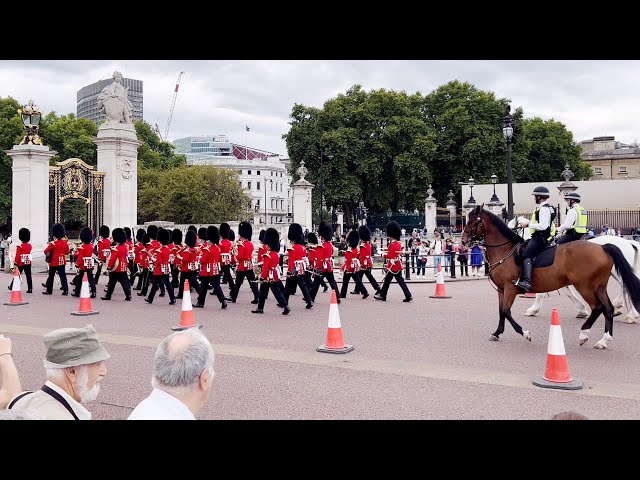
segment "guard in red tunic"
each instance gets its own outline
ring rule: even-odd
[[[121,228],[115,228],[112,232],[112,236],[114,243],[111,248],[111,253],[108,261],[107,268],[109,272],[109,281],[107,287],[106,295],[101,297],[102,300],[110,300],[115,288],[116,283],[119,282],[123,289],[126,301],[131,301],[131,292],[128,273],[128,248],[126,244],[126,236],[125,231]]]
[[[190,289],[192,286],[199,295],[201,292],[201,287],[197,280],[197,276],[200,270],[200,265],[201,249],[196,247],[196,233],[192,231],[188,231],[185,237],[185,246],[176,254],[175,262],[180,264],[181,269],[177,299],[183,299],[183,293],[185,280],[189,280]]]
[[[141,286],[146,284],[148,281],[150,273],[149,272],[150,258],[147,250],[147,246],[150,246],[151,239],[145,231],[140,242],[140,248],[139,252],[140,256],[139,273],[139,281],[136,290],[141,290]],[[137,296],[142,296],[142,292],[138,292]]]
[[[52,235],[53,241],[45,248],[44,252],[45,256],[50,253],[51,257],[49,264],[49,273],[47,281],[43,285],[46,289],[42,294],[51,295],[52,293],[53,285],[55,273],[58,273],[63,291],[62,295],[68,295],[68,285],[65,268],[66,268],[66,257],[69,253],[69,245],[65,239],[66,233],[63,225],[58,223],[53,225],[52,230]]]
[[[259,302],[257,308],[250,312],[260,314],[264,313],[264,305],[270,288],[279,305],[284,305],[282,315],[287,315],[290,311],[281,289],[277,284],[281,282],[278,274],[280,244],[278,231],[273,228],[268,228],[265,233],[264,241],[267,246],[267,252],[263,255],[261,277],[261,282]]]
[[[30,230],[26,228],[20,228],[18,235],[22,243],[16,247],[16,253],[14,261],[14,268],[18,268],[20,274],[25,273],[28,289],[26,293],[32,293],[32,277],[31,273],[32,257],[31,253],[32,249],[32,245],[29,243],[30,239]],[[13,278],[9,286],[9,290],[12,290]]]
[[[373,296],[375,299],[385,301],[391,281],[394,277],[400,286],[405,296],[404,302],[412,302],[412,296],[402,276],[402,246],[399,240],[401,237],[401,230],[399,225],[396,221],[392,221],[387,224],[387,236],[392,240],[388,247],[387,253],[383,256],[387,262],[386,266],[387,272],[384,279],[383,285],[379,293]]]
[[[307,271],[305,280],[309,289],[310,293],[313,285],[313,277],[319,278],[320,284],[323,288],[323,293],[327,293],[328,286],[323,277],[316,273],[317,263],[317,256],[322,247],[318,245],[318,238],[314,232],[309,232],[307,236],[309,268]]]
[[[256,278],[253,269],[253,256],[254,246],[251,240],[252,236],[252,227],[249,222],[243,221],[239,225],[239,238],[236,244],[237,252],[236,260],[237,264],[235,285],[231,292],[231,301],[235,303],[241,286],[246,277],[254,297],[251,304],[258,304],[259,299],[259,295]]]
[[[376,294],[379,293],[380,287],[379,283],[377,282],[372,273],[373,262],[372,259],[371,231],[366,225],[361,225],[358,230],[360,237],[360,246],[359,250],[360,270],[358,273],[361,281],[365,275],[369,281],[372,287],[376,290]],[[350,294],[357,294],[361,293],[357,287]]]
[[[220,286],[220,250],[219,245],[220,237],[218,228],[214,226],[209,226],[206,231],[206,243],[201,247],[200,268],[201,289],[197,303],[192,306],[198,308],[203,308],[205,304],[207,288],[212,284],[212,295],[216,295],[223,309],[227,309],[227,301]]]
[[[154,278],[152,287],[148,297],[144,300],[150,304],[152,303],[156,292],[163,283],[169,295],[170,300],[169,305],[174,305],[176,301],[173,290],[169,279],[170,271],[169,259],[170,251],[168,247],[171,233],[165,229],[158,230],[158,239],[161,247],[154,250],[153,254],[154,272]],[[161,293],[160,297],[164,296]]]
[[[75,252],[75,262],[78,269],[78,274],[73,282],[75,286],[74,291],[71,295],[75,297],[79,297],[81,291],[82,281],[86,272],[91,294],[91,298],[96,298],[96,286],[93,272],[94,262],[94,249],[92,243],[92,231],[88,226],[81,229],[79,236],[82,244]]]
[[[150,284],[152,284],[155,279],[156,271],[159,276],[160,274],[160,270],[155,268],[155,263],[154,258],[156,258],[156,253],[162,246],[158,239],[159,232],[163,230],[154,225],[147,226],[147,233],[151,241],[147,244],[146,249],[149,260],[149,270],[146,283],[144,283],[141,292],[137,292],[139,296],[146,296]],[[164,282],[160,282],[160,293],[159,297],[165,297],[165,287]]]
[[[110,230],[108,226],[102,225],[99,229],[99,236],[97,242],[96,253],[98,257],[98,265],[96,273],[95,280],[96,285],[98,285],[103,265],[107,262],[109,253],[111,252],[111,242],[109,238]]]
[[[130,281],[133,290],[140,290],[142,279],[142,257],[141,253],[144,248],[143,238],[146,233],[144,229],[138,229],[136,233],[136,242],[134,243],[133,250],[134,255],[133,264],[133,269],[131,270]],[[136,288],[133,287],[134,282],[136,275],[138,278],[138,282]]]
[[[304,246],[304,235],[301,225],[297,223],[293,223],[289,225],[288,234],[288,240],[292,243],[288,251],[288,263],[284,297],[288,304],[290,295],[294,292],[296,284],[300,289],[307,304],[306,308],[311,309],[314,304],[311,298],[305,278],[309,265],[306,249]]]
[[[183,235],[180,229],[175,228],[172,232],[170,247],[171,247],[170,262],[172,266],[171,275],[173,289],[179,288],[180,282],[180,274],[182,271],[182,262],[177,258],[180,251],[188,247],[182,244]],[[195,286],[190,277],[190,286]],[[196,235],[194,236],[194,245],[197,241]],[[181,298],[181,293],[180,295],[175,298]],[[197,278],[197,274],[195,275],[194,280]]]
[[[359,247],[360,239],[358,231],[352,230],[347,234],[347,242],[349,247],[345,252],[345,262],[342,267],[343,277],[341,292],[341,297],[345,299],[348,289],[348,285],[351,278],[353,278],[357,290],[362,293],[362,298],[365,299],[370,296],[359,275],[361,265],[359,257]]]
[[[127,248],[128,271],[129,271],[131,276],[129,282],[131,286],[132,283],[132,278],[135,271],[135,267],[134,260],[135,256],[134,249],[134,243],[132,237],[132,230],[128,227],[124,227],[125,236],[126,240],[125,244]]]
[[[233,246],[229,238],[230,232],[230,228],[229,224],[225,222],[220,225],[219,232],[221,239],[220,243],[221,257],[221,267],[222,271],[221,276],[222,283],[228,284],[230,288],[230,292],[234,290],[234,280],[231,272],[232,258],[231,250]],[[232,301],[231,297],[226,300]]]
[[[311,295],[313,302],[315,300],[320,283],[320,278],[323,277],[328,281],[330,286],[336,293],[337,303],[341,302],[340,297],[340,293],[335,280],[333,270],[333,246],[330,240],[333,235],[333,230],[331,225],[324,220],[318,227],[318,234],[323,241],[322,245],[318,247],[316,259],[316,273],[320,274],[315,279],[312,288]]]

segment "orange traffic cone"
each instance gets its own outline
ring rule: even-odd
[[[180,331],[195,327],[202,328],[202,324],[196,324],[192,308],[189,280],[187,278],[184,283],[184,288],[182,302],[181,314],[180,321],[179,325],[171,328],[171,330],[176,331]]]
[[[560,324],[558,312],[557,308],[553,308],[548,344],[548,348],[546,369],[544,375],[535,375],[533,381],[534,385],[545,388],[552,388],[572,390],[582,389],[582,380],[572,378],[569,371]]]
[[[87,273],[85,271],[82,281],[80,296],[80,301],[79,310],[71,313],[71,315],[82,316],[97,314],[100,312],[98,311],[93,311],[92,304],[90,296],[90,290]]]
[[[11,293],[10,302],[3,303],[4,305],[15,306],[22,305],[30,303],[22,300],[21,288],[20,273],[18,268],[16,267],[14,272],[14,276],[13,280]]]
[[[322,345],[316,348],[316,351],[324,353],[347,353],[355,349],[352,345],[346,345],[344,342],[339,313],[336,292],[332,289],[332,294],[330,308],[328,325],[327,340],[325,345]]]
[[[430,296],[430,298],[452,298],[451,296],[447,296],[445,287],[444,282],[444,277],[442,271],[442,266],[440,263],[438,266],[438,271],[436,275],[436,288],[435,295]]]

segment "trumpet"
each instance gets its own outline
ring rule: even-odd
[[[241,237],[238,238],[238,239],[233,242],[230,251],[231,254],[232,252],[232,255],[237,256],[238,254],[238,246],[243,245],[243,241]]]

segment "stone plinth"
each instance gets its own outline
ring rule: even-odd
[[[434,233],[437,224],[436,220],[437,210],[437,200],[432,196],[434,191],[429,184],[429,188],[427,191],[428,197],[425,201],[425,226],[427,230],[427,239],[431,240],[435,238]]]
[[[300,178],[299,180],[292,184],[293,196],[293,222],[301,225],[303,233],[307,228],[310,232],[313,231],[312,214],[312,192],[314,185],[312,184],[304,178],[308,171],[304,166],[304,161],[302,161],[297,171]]]

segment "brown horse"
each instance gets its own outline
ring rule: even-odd
[[[605,317],[604,337],[595,344],[595,348],[604,349],[612,339],[613,315],[614,309],[607,293],[607,284],[614,264],[622,280],[624,294],[629,297],[636,309],[640,310],[640,282],[619,248],[611,244],[601,245],[579,240],[562,244],[557,247],[554,261],[549,267],[534,268],[532,293],[537,293],[553,291],[572,284],[592,309],[592,313],[582,326],[579,338],[580,346],[587,342],[590,329],[602,312]],[[497,341],[504,331],[505,317],[516,331],[531,342],[531,333],[522,329],[512,316],[510,310],[517,294],[522,290],[511,282],[519,277],[520,269],[515,260],[517,246],[525,240],[508,227],[501,218],[484,209],[482,205],[475,208],[470,215],[462,236],[462,244],[476,240],[484,240],[490,278],[497,287],[499,299],[499,328],[491,335],[490,340]]]

